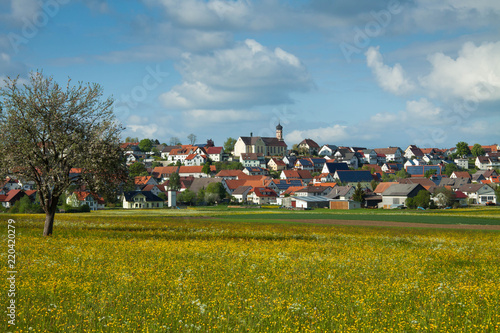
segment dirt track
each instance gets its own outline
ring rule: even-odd
[[[400,222],[378,221],[356,220],[343,220],[321,219],[293,219],[294,222],[302,223],[321,224],[338,225],[361,226],[391,227],[425,228],[459,229],[480,230],[500,230],[500,225],[468,225],[436,224],[416,223]]]

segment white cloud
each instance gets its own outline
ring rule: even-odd
[[[182,114],[185,121],[195,125],[218,124],[222,123],[243,122],[253,121],[258,120],[262,118],[262,114],[258,112],[245,111],[241,110],[191,110],[189,111],[183,111]]]
[[[186,54],[180,70],[184,81],[159,97],[166,108],[200,109],[223,109],[246,108],[257,105],[292,103],[291,93],[308,91],[312,86],[312,81],[306,68],[295,56],[281,49],[270,50],[254,40],[247,40],[243,43],[238,43],[234,47],[215,51],[209,55],[198,55]]]
[[[353,134],[353,129],[350,129],[346,126],[337,124],[332,126],[314,129],[304,130],[295,130],[285,136],[286,141],[291,142],[300,142],[304,139],[309,138],[318,142],[328,142],[332,143],[339,142],[346,142],[350,139],[352,141]]]
[[[379,47],[370,47],[365,54],[367,59],[367,64],[369,68],[371,68],[380,86],[385,90],[398,95],[405,94],[412,91],[415,87],[413,83],[406,77],[404,71],[399,63],[395,64],[392,68],[384,64],[383,61],[382,56],[379,51]]]
[[[464,44],[459,52],[458,57],[454,59],[441,53],[432,54],[428,59],[432,66],[432,72],[420,80],[423,87],[427,89],[431,97],[456,98],[478,102],[500,100],[500,42],[492,43],[485,43],[479,46],[469,42]]]

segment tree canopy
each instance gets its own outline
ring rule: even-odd
[[[72,184],[85,185],[87,189],[102,194],[111,190],[127,179],[124,156],[120,147],[120,137],[123,127],[116,121],[112,108],[113,102],[112,98],[103,99],[103,90],[99,84],[79,84],[72,86],[69,79],[66,86],[61,86],[50,77],[45,77],[43,73],[33,72],[30,76],[27,84],[21,85],[18,79],[7,79],[3,88],[0,88],[0,152],[1,156],[0,169],[2,174],[12,174],[23,180],[35,182],[40,203],[46,215],[43,235],[52,235],[54,217],[59,199]]]
[[[485,155],[485,151],[483,147],[480,144],[476,143],[473,147],[471,151],[472,155],[475,157],[481,156]]]
[[[139,145],[139,149],[143,152],[150,152],[152,149],[153,145],[153,141],[149,139],[145,138],[140,141],[138,147]]]
[[[456,153],[461,157],[465,157],[471,154],[470,147],[469,149],[468,143],[461,141],[463,142],[458,142],[456,146]]]
[[[229,137],[225,142],[223,148],[225,152],[230,153],[234,151],[234,146],[237,140],[231,137]]]

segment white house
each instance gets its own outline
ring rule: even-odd
[[[333,156],[336,151],[337,151],[338,147],[335,145],[323,145],[320,150],[319,149],[318,155],[323,156]]]
[[[459,190],[467,195],[470,201],[475,204],[481,204],[483,205],[489,202],[497,203],[496,197],[494,189],[487,185],[483,184],[467,184],[460,187]]]
[[[95,194],[89,192],[83,191],[76,191],[69,196],[66,200],[67,204],[73,207],[80,207],[87,204],[90,208],[90,210],[96,210],[105,208],[105,203],[103,199]]]

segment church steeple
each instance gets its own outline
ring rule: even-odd
[[[279,121],[279,123],[276,127],[276,136],[279,141],[283,141],[283,128],[280,123]]]

